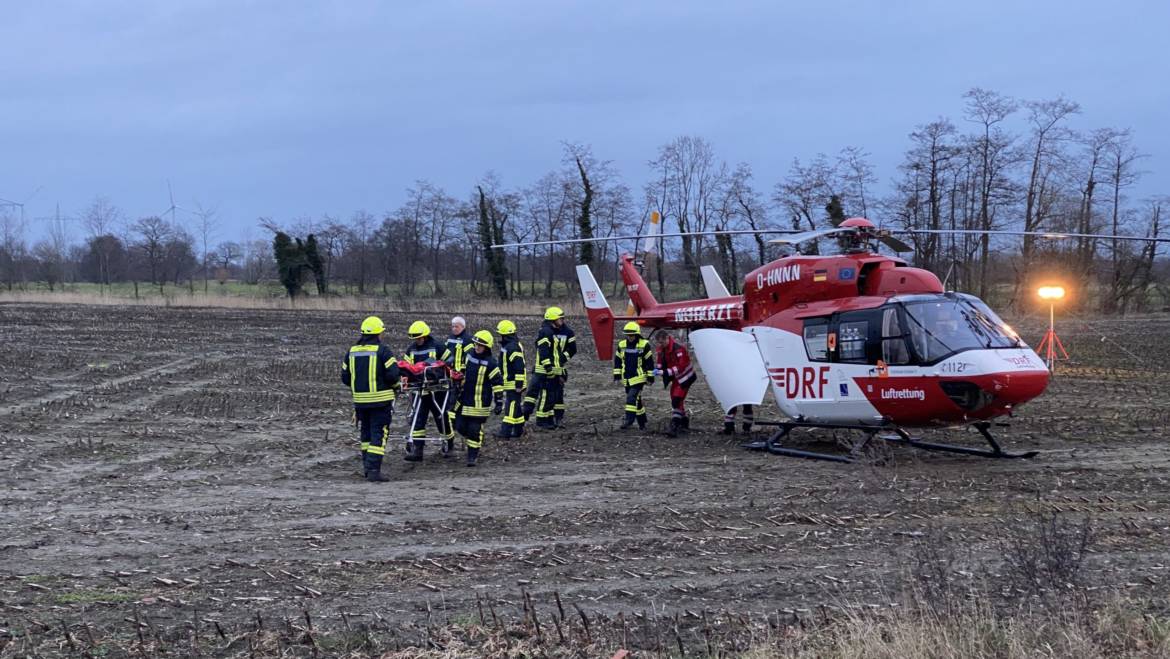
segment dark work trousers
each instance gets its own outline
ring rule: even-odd
[[[374,407],[354,408],[360,431],[361,452],[380,456],[385,454],[392,416],[392,403]]]
[[[504,397],[503,418],[499,435],[503,437],[519,437],[523,435],[525,420],[522,409],[522,398],[520,392],[515,390],[505,391]]]
[[[646,412],[642,398],[642,392],[644,387],[644,383],[639,383],[625,387],[626,398],[625,403],[625,426],[631,426],[636,420],[640,428],[644,428],[647,422]]]

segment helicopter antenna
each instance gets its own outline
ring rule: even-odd
[[[954,259],[952,260],[942,284],[944,291],[949,290],[947,286],[950,277],[953,272],[955,265]]]

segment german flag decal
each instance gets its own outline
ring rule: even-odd
[[[823,269],[814,270],[813,282],[822,282],[827,280],[828,276],[828,271]]]

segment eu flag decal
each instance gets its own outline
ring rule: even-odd
[[[855,268],[840,268],[838,272],[839,276],[839,280],[844,281],[854,280],[855,274]]]

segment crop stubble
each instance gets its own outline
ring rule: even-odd
[[[346,393],[337,380],[337,363],[359,319],[346,313],[20,305],[1,305],[0,330],[0,627],[82,617],[96,624],[116,624],[143,610],[160,626],[200,616],[211,621],[312,610],[320,625],[339,625],[351,618],[402,621],[471,615],[484,601],[501,610],[520,610],[525,592],[546,602],[558,596],[586,611],[684,614],[706,611],[756,613],[847,602],[883,606],[897,598],[916,539],[928,530],[961,546],[967,563],[996,563],[995,520],[1037,507],[1093,516],[1103,536],[1091,566],[1093,583],[1159,592],[1167,580],[1167,393],[1170,328],[1164,319],[1071,321],[1063,337],[1073,357],[1044,397],[1025,408],[1002,435],[1012,448],[1041,450],[1033,461],[996,461],[894,450],[892,464],[850,466],[783,459],[740,451],[738,441],[717,436],[721,414],[701,383],[692,391],[693,432],[674,442],[660,433],[669,403],[660,386],[647,394],[653,433],[619,433],[622,392],[610,383],[609,366],[594,359],[584,323],[568,386],[570,429],[502,445],[489,436],[480,466],[474,471],[433,454],[418,466],[387,456],[389,483],[377,486],[360,480]],[[385,314],[396,351],[410,317]],[[537,319],[517,319],[529,350]],[[960,430],[936,433],[948,441],[975,441]],[[473,328],[494,326],[494,320],[467,314]],[[398,407],[392,430],[402,432],[404,411]],[[1025,321],[1026,336],[1040,331]],[[446,318],[427,318],[442,329]]]

